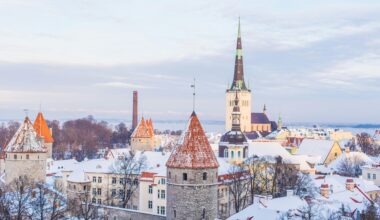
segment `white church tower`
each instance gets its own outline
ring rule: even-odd
[[[238,33],[237,42],[235,63],[234,76],[233,81],[230,88],[226,90],[226,112],[225,127],[227,131],[231,131],[232,119],[232,115],[234,104],[236,93],[239,100],[239,106],[241,115],[240,120],[241,118],[240,124],[242,132],[251,132],[251,91],[246,85],[244,79],[243,59],[242,52],[242,44],[240,26],[240,20],[239,18]]]

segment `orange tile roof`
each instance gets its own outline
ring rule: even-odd
[[[182,140],[179,146],[177,146],[170,156],[166,164],[167,167],[176,168],[218,168],[219,166],[218,162],[214,153],[210,145],[202,127],[199,120],[194,111],[190,118],[187,130],[185,132]]]
[[[34,122],[34,124],[33,126],[37,133],[39,137],[43,137],[45,143],[53,143],[54,141],[53,137],[52,136],[51,132],[44,118],[42,113],[40,112],[39,112]]]
[[[133,132],[131,136],[133,138],[149,138],[153,137],[153,133],[152,135],[150,127],[148,124],[146,120],[142,117],[140,122],[137,126]]]

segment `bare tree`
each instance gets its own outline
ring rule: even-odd
[[[339,163],[338,168],[338,170],[337,170],[339,174],[353,177],[357,177],[362,174],[362,172],[361,167],[366,164],[364,160],[358,156],[356,154],[355,156],[349,157],[347,157]]]
[[[249,180],[248,183],[248,187],[250,199],[249,204],[253,204],[254,202],[254,197],[255,195],[258,191],[259,179],[261,170],[262,170],[263,163],[265,163],[265,160],[256,156],[253,156],[249,158],[245,162],[248,167],[248,176]]]
[[[307,174],[299,173],[297,177],[297,179],[294,189],[295,194],[302,198],[309,196],[309,197],[314,198],[317,194],[318,193],[318,189],[315,185],[311,177],[310,178],[310,174]]]
[[[121,199],[121,207],[126,208],[127,204],[132,198],[135,192],[138,188],[139,183],[138,181],[138,177],[141,172],[146,166],[146,156],[142,153],[138,156],[131,151],[126,156],[122,158],[118,158],[111,169],[113,173],[120,177],[120,182],[122,186],[122,191],[119,192],[118,198]]]
[[[92,204],[90,192],[88,189],[75,193],[75,197],[72,196],[68,201],[68,211],[72,217],[76,217],[79,219],[89,220],[92,219],[97,219],[98,217],[98,207],[96,204]]]
[[[248,171],[242,167],[238,166],[232,166],[228,172],[229,179],[227,183],[230,191],[232,195],[232,197],[234,208],[236,213],[240,211],[245,208],[248,204],[248,196],[249,190],[248,186],[249,178]]]

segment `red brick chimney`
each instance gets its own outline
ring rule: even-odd
[[[133,104],[132,121],[132,129],[135,129],[138,123],[138,93],[137,91],[133,91]]]
[[[346,180],[346,189],[352,191],[353,191],[353,190],[355,186],[354,180],[350,178]]]

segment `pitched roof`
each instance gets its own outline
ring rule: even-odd
[[[147,121],[142,116],[141,120],[133,132],[131,136],[133,138],[150,138],[154,135],[151,134],[151,130],[149,126],[148,124],[147,126]]]
[[[49,128],[44,118],[42,113],[40,112],[39,112],[34,122],[34,124],[33,126],[37,133],[39,137],[43,137],[45,143],[53,143],[54,141],[53,137],[52,136]]]
[[[271,123],[268,118],[266,114],[264,113],[251,113],[251,123],[254,124],[271,124]]]
[[[300,145],[297,154],[301,155],[316,156],[320,156],[321,158],[319,162],[323,164],[335,142],[331,140],[310,139],[304,139]]]
[[[174,150],[170,156],[166,164],[167,167],[176,168],[218,168],[219,166],[218,162],[205,134],[203,129],[198,118],[194,111],[189,120],[188,126],[186,130],[183,135],[179,144]]]
[[[46,148],[44,147],[42,143],[39,139],[37,134],[29,118],[27,117],[26,117],[23,123],[19,128],[12,138],[8,144],[5,149],[6,152],[46,152]]]

